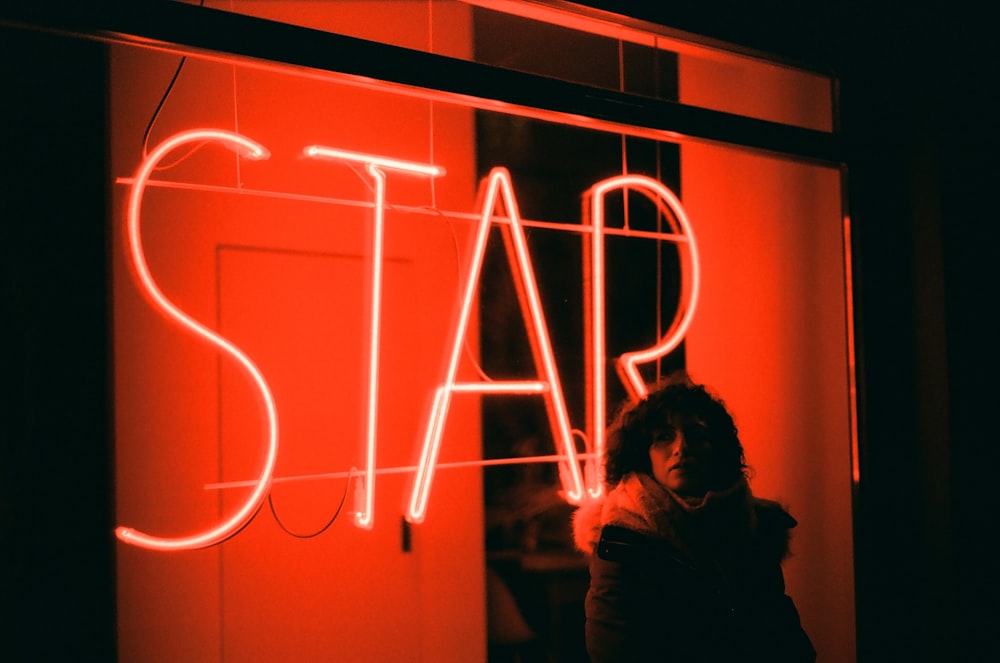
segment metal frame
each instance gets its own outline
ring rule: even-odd
[[[718,142],[836,166],[844,161],[838,133],[824,132],[549,78],[434,54],[169,0],[110,0],[104,3],[21,3],[0,17],[1,24],[117,43],[124,43],[211,57],[238,58],[263,66],[286,65],[313,73],[355,77],[360,81],[380,81],[462,101],[477,100],[480,107],[531,109],[568,116],[585,117],[621,128],[633,127],[668,138]]]

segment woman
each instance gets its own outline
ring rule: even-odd
[[[788,551],[789,530],[797,523],[778,504],[753,497],[747,479],[747,467],[733,420],[723,404],[702,387],[688,383],[664,386],[622,412],[609,432],[605,465],[606,497],[602,502],[581,507],[574,517],[574,533],[578,547],[590,554],[591,583],[586,602],[586,644],[593,663],[613,661],[743,662],[794,663],[815,661],[815,652],[799,621],[797,610],[785,592],[781,564]]]

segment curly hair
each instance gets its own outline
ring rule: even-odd
[[[657,436],[672,419],[688,420],[697,419],[704,423],[709,432],[714,461],[709,478],[709,490],[718,490],[729,486],[742,477],[749,478],[749,472],[734,420],[721,400],[710,394],[704,386],[688,383],[669,383],[653,391],[642,401],[628,403],[622,408],[608,432],[605,459],[605,483],[612,489],[630,472],[652,473],[649,449]]]

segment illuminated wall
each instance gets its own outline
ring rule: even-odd
[[[696,224],[704,271],[699,309],[688,338],[688,361],[696,378],[716,387],[735,413],[749,463],[756,473],[752,485],[757,494],[781,501],[800,522],[792,537],[792,556],[785,564],[786,583],[822,659],[850,661],[855,657],[852,513],[851,496],[856,456],[852,456],[853,418],[848,281],[844,272],[850,246],[842,211],[841,170],[762,154],[700,144],[685,144],[681,149],[684,204]],[[804,127],[830,121],[826,108],[816,103],[815,85],[798,87],[787,68],[772,68],[759,72],[752,90],[746,85],[748,65],[713,63],[680,56],[680,100],[707,105],[725,97],[739,97],[743,112],[763,117],[779,117]]]
[[[599,487],[593,463],[572,463],[571,454],[599,451],[603,417],[628,391],[612,361],[624,352],[652,349],[636,380],[652,381],[668,365],[685,364],[694,377],[716,388],[736,413],[760,495],[783,500],[800,521],[788,570],[789,588],[824,659],[850,660],[854,648],[850,510],[852,421],[845,244],[838,169],[645,131],[309,70],[119,44],[111,49],[115,396],[117,523],[192,549],[163,551],[124,534],[118,548],[119,655],[122,661],[233,660],[484,660],[487,626],[483,460],[494,429],[481,414],[497,403],[516,404],[513,416],[529,422],[569,498]],[[586,38],[564,14],[544,19],[591,54],[606,46],[615,60],[609,81],[581,81],[708,106],[813,128],[830,125],[829,104],[816,103],[816,78],[767,70],[771,102],[726,101],[732,71],[695,50],[599,24]],[[475,36],[476,9],[459,2],[272,3],[242,6],[263,16],[465,59],[490,58]],[[608,193],[608,237],[596,235],[604,198],[593,186],[626,173],[630,194]],[[227,132],[156,154],[163,140],[202,128]],[[269,158],[249,159],[225,147],[239,138],[265,147]],[[559,159],[587,163],[582,181],[560,181]],[[491,334],[499,321],[514,322],[512,355]],[[512,284],[511,308],[496,312],[498,281]],[[494,65],[528,70],[554,61],[528,58]],[[316,144],[352,152],[326,158],[303,150]],[[654,63],[675,72],[665,78],[635,77]],[[229,521],[232,526],[213,540],[191,539]],[[611,246],[605,279],[594,252]],[[415,164],[440,166],[442,175],[408,172]],[[532,144],[541,134],[561,136],[555,147]],[[414,508],[419,484],[428,490],[426,508]],[[618,71],[619,50],[636,58]],[[438,439],[441,454],[421,464]],[[358,154],[405,161],[389,165]],[[484,272],[469,271],[483,257]]]

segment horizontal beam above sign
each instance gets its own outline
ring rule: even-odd
[[[290,66],[307,75],[334,76],[365,87],[389,84],[411,94],[463,105],[669,141],[694,140],[722,143],[835,166],[843,161],[839,135],[560,80],[435,54],[169,0],[147,0],[143,2],[67,3],[61,2],[21,3],[0,15],[0,24],[216,58],[237,58],[249,66]]]

